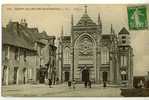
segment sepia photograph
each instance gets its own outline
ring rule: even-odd
[[[4,97],[149,97],[149,5],[119,4],[112,4],[108,5],[104,4],[3,4],[2,7],[2,50],[1,85],[1,95]]]

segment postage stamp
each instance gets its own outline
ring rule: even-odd
[[[146,7],[144,6],[138,6],[136,7],[128,7],[127,11],[128,15],[128,19],[129,29],[134,30],[146,29],[148,25],[147,22],[147,18]]]

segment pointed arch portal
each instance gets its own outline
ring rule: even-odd
[[[84,82],[85,81],[89,81],[89,70],[88,69],[84,69],[82,72],[82,81]]]
[[[81,81],[86,81],[90,80],[91,77],[95,79],[96,71],[95,67],[96,65],[96,43],[94,39],[90,34],[86,33],[85,33],[81,35],[80,35],[75,42],[74,53],[74,60],[75,66],[74,66],[75,71],[74,73],[76,78],[77,78]],[[87,69],[84,69],[86,67]],[[91,71],[90,73],[88,72]],[[84,70],[82,70],[83,68]]]

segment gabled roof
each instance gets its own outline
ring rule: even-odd
[[[92,19],[89,17],[87,13],[84,13],[80,20],[79,21],[76,25],[77,26],[96,26],[96,22],[95,24]]]
[[[34,50],[34,44],[35,40],[36,42],[40,42],[41,43],[40,39],[49,39],[49,37],[46,33],[46,32],[39,33],[37,28],[29,28],[22,25],[17,22],[9,22],[9,24],[5,27],[7,28],[2,28],[2,43],[5,44],[19,47],[28,49],[33,50]]]
[[[129,33],[125,27],[123,27],[119,33],[120,34],[129,34]]]
[[[13,22],[10,23],[11,25],[8,30],[8,27],[4,28],[2,28],[2,44],[5,44],[19,47],[28,49],[33,50],[33,42],[28,38],[27,38],[23,32],[19,31],[21,27],[19,27],[19,24],[15,22],[13,23]]]

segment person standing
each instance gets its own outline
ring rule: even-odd
[[[71,88],[71,81],[69,79],[68,83],[68,87]]]
[[[59,78],[57,76],[56,80],[56,84],[59,84]]]
[[[91,88],[91,84],[92,84],[90,80],[89,79],[88,84],[89,88]]]
[[[75,80],[72,81],[73,89],[75,89],[75,84],[76,84]]]
[[[49,86],[51,89],[52,82],[51,78],[50,80],[49,78]]]
[[[104,88],[108,85],[106,85],[106,81],[103,82],[103,86]]]
[[[87,81],[85,81],[84,84],[85,88],[87,88]]]

